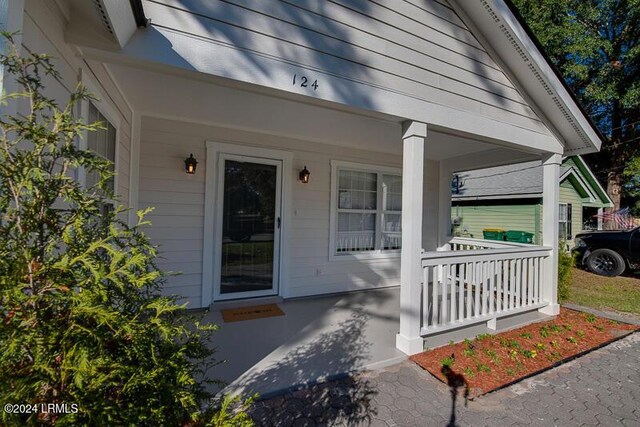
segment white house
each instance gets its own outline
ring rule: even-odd
[[[230,300],[264,301],[400,286],[400,323],[395,345],[407,355],[422,351],[424,336],[485,322],[492,328],[500,317],[537,310],[550,316],[557,313],[558,176],[561,156],[597,152],[602,139],[506,0],[337,0],[333,1],[187,0],[16,0],[2,3],[8,28],[21,30],[22,49],[54,55],[63,80],[48,84],[48,90],[62,103],[79,80],[85,83],[102,100],[83,107],[79,114],[107,121],[111,126],[89,145],[116,163],[115,189],[121,201],[134,209],[154,206],[148,233],[160,247],[162,269],[184,272],[168,281],[165,292],[179,294],[195,308]],[[543,246],[526,246],[451,238],[450,187],[452,172],[536,160],[543,161]],[[198,163],[193,174],[186,173],[184,161],[192,154]]]

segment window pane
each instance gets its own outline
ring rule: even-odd
[[[401,176],[395,175],[388,175],[386,173],[383,177],[383,191],[384,209],[392,211],[401,211],[402,203],[402,180]]]
[[[338,252],[345,251],[353,251],[374,250],[376,214],[342,213],[338,213],[338,229],[336,243],[336,249]]]
[[[397,249],[401,248],[401,214],[384,214],[383,217],[382,242],[382,249]]]
[[[87,119],[89,123],[100,122],[103,128],[93,132],[89,132],[87,138],[87,148],[102,157],[115,164],[116,138],[116,129],[96,107],[93,103],[89,103],[88,115]],[[89,188],[98,183],[98,174],[95,172],[87,172],[85,185]],[[107,184],[107,190],[114,191],[114,179],[112,178]],[[112,164],[109,170],[114,171],[114,165]]]
[[[565,204],[560,204],[559,207],[559,220],[562,221],[566,221],[567,217],[567,205]]]
[[[341,209],[360,209],[375,210],[377,205],[377,196],[376,192],[377,186],[377,175],[374,173],[355,171],[339,170],[339,184],[338,207]]]

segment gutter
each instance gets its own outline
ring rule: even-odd
[[[142,4],[142,0],[130,0],[130,3],[136,25],[139,28],[146,28],[150,24],[151,20],[145,16],[144,10]]]

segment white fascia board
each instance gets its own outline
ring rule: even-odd
[[[477,32],[495,53],[504,70],[517,84],[535,104],[543,120],[549,128],[560,133],[565,145],[564,154],[573,155],[591,153],[599,150],[602,142],[598,133],[594,130],[589,121],[544,56],[504,0],[482,0],[476,1],[452,0],[452,4]]]
[[[137,29],[130,3],[124,0],[100,0],[101,3],[113,30],[115,38],[121,48],[125,46]]]
[[[528,35],[520,23],[512,13],[504,0],[493,0],[495,8],[500,14],[505,24],[507,24],[519,43],[529,54],[531,59],[541,72],[546,82],[559,97],[567,110],[574,118],[595,148],[599,151],[602,141],[593,129],[589,122],[564,85],[559,79],[545,58]]]
[[[597,186],[596,191],[604,195],[606,199],[605,204],[609,207],[614,206],[613,202],[606,190],[602,186],[597,178],[591,169],[582,158],[581,156],[574,156],[574,161],[579,162],[587,173],[589,174],[592,179],[596,184],[595,185]]]
[[[572,176],[576,179],[577,184],[589,195],[590,202],[596,201],[597,197],[592,190],[589,184],[584,181],[580,174],[575,171],[573,167],[572,167],[560,175],[559,183],[562,183],[566,179]]]

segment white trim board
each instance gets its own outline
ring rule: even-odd
[[[205,193],[203,249],[202,294],[201,307],[208,307],[213,301],[213,288],[216,271],[216,258],[215,244],[217,240],[215,215],[216,201],[218,197],[217,180],[219,169],[218,163],[221,153],[242,156],[248,156],[282,161],[282,186],[280,243],[278,295],[287,297],[290,291],[289,286],[289,240],[291,221],[291,200],[293,171],[292,167],[293,153],[287,151],[262,148],[246,145],[225,143],[208,140],[204,142],[206,146],[205,181]]]

